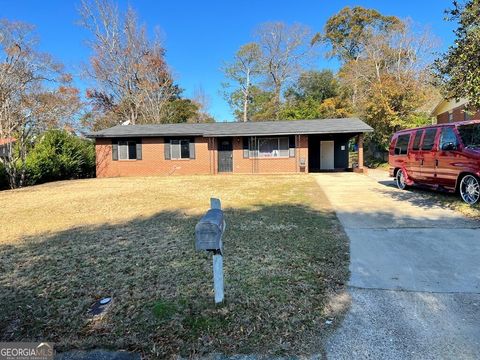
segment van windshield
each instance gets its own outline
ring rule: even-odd
[[[480,147],[480,123],[475,123],[477,124],[471,124],[458,126],[458,130],[463,143],[465,147],[475,148]]]

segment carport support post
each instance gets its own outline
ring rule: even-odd
[[[364,136],[363,134],[359,134],[357,139],[358,151],[358,168],[360,172],[363,172],[364,164],[364,152],[363,150]]]

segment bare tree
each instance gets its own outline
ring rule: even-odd
[[[293,78],[298,75],[303,67],[308,64],[314,54],[312,42],[309,28],[299,24],[294,24],[290,26],[282,22],[270,22],[261,25],[256,31],[256,40],[260,48],[262,54],[261,59],[261,65],[267,77],[267,83],[272,87],[274,94],[274,106],[277,120],[278,119],[281,102],[281,93],[286,83]]]
[[[123,122],[128,119],[131,124],[142,122],[160,122],[167,102],[179,94],[180,90],[173,84],[173,80],[164,58],[165,52],[157,33],[153,40],[149,40],[146,27],[138,24],[137,15],[133,9],[129,7],[125,13],[121,13],[116,5],[108,0],[83,0],[79,10],[81,17],[80,24],[92,33],[92,38],[88,43],[93,53],[87,75],[95,81],[97,88],[89,91],[89,96],[97,107],[100,107],[107,116],[113,116],[115,122]]]
[[[249,104],[251,100],[251,88],[255,78],[259,76],[261,72],[261,66],[260,62],[261,58],[261,51],[259,45],[256,43],[248,43],[240,48],[235,55],[233,62],[225,65],[223,69],[226,76],[237,84],[242,94],[242,100],[243,108],[242,119],[244,122],[248,121],[249,115]],[[232,94],[228,92],[229,102]],[[227,88],[231,86],[226,83]]]
[[[51,56],[36,50],[37,40],[34,35],[34,26],[20,22],[11,22],[2,18],[0,22],[0,52],[3,56],[3,60],[0,64],[0,138],[6,142],[6,156],[0,159],[4,166],[12,188],[19,187],[25,185],[26,169],[26,157],[36,135],[47,129],[58,126],[62,123],[71,123],[74,114],[78,111],[80,104],[78,97],[78,90],[70,86],[71,77],[63,73],[62,65],[52,60]]]
[[[196,86],[193,92],[193,96],[191,101],[198,107],[197,113],[193,121],[199,123],[209,122],[214,121],[212,117],[209,113],[209,111],[211,100],[210,96],[206,92],[203,86],[199,85],[200,86]]]
[[[392,79],[402,87],[407,88],[413,87],[420,90],[427,88],[431,91],[429,66],[432,62],[435,50],[438,43],[427,28],[416,29],[413,23],[408,19],[388,29],[370,34],[369,38],[365,40],[362,51],[356,58],[346,63],[340,73],[345,82],[359,86],[358,101],[368,100],[370,90],[376,84],[382,84],[385,80]]]

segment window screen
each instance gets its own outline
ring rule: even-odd
[[[435,141],[435,137],[437,130],[438,129],[428,129],[426,130],[425,131],[425,135],[423,139],[423,143],[421,149],[424,150],[432,150],[434,146]]]
[[[289,137],[279,137],[277,138],[262,138],[258,139],[258,157],[289,157]]]
[[[170,145],[171,159],[189,159],[190,157],[190,141],[188,140],[180,140],[174,139],[176,140],[171,140]]]
[[[119,141],[118,144],[118,155],[120,160],[134,160],[137,158],[136,153],[136,142],[134,141]]]
[[[128,142],[128,149],[129,159],[136,159],[136,143],[134,142]]]
[[[400,135],[397,140],[395,148],[395,155],[406,155],[408,151],[408,146],[410,138],[410,134],[406,134],[404,135]]]
[[[282,157],[288,157],[289,155],[289,138],[287,137],[283,137],[279,138],[279,156]]]
[[[420,150],[420,145],[421,139],[423,132],[424,131],[418,130],[415,135],[414,141],[412,146],[412,150]]]

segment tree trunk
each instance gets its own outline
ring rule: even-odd
[[[247,122],[248,120],[248,93],[245,93],[244,97],[243,112],[243,122]]]
[[[5,168],[8,178],[9,186],[11,189],[15,189],[17,186],[16,180],[17,176],[16,170],[15,168],[11,166],[11,164],[4,163]]]
[[[275,83],[274,99],[274,103],[275,119],[278,120],[280,119],[280,110],[281,98],[280,100],[281,92],[281,84],[277,83]]]
[[[353,87],[352,100],[352,105],[355,109],[356,103],[356,101],[358,89],[358,85],[355,83]]]
[[[130,108],[130,123],[131,125],[135,125],[136,121],[134,110],[132,106]]]
[[[19,183],[18,184],[20,188],[24,186],[25,182],[26,174],[26,169],[24,164],[23,163],[20,175]]]
[[[18,183],[18,187],[23,187],[25,183],[26,175],[26,165],[27,147],[26,140],[25,140],[22,135],[20,142],[20,149],[19,147],[20,155],[21,166],[20,171],[20,177]]]
[[[248,120],[248,107],[250,83],[250,72],[249,68],[246,72],[246,82],[244,91],[244,95],[243,114],[243,122],[247,122]]]

